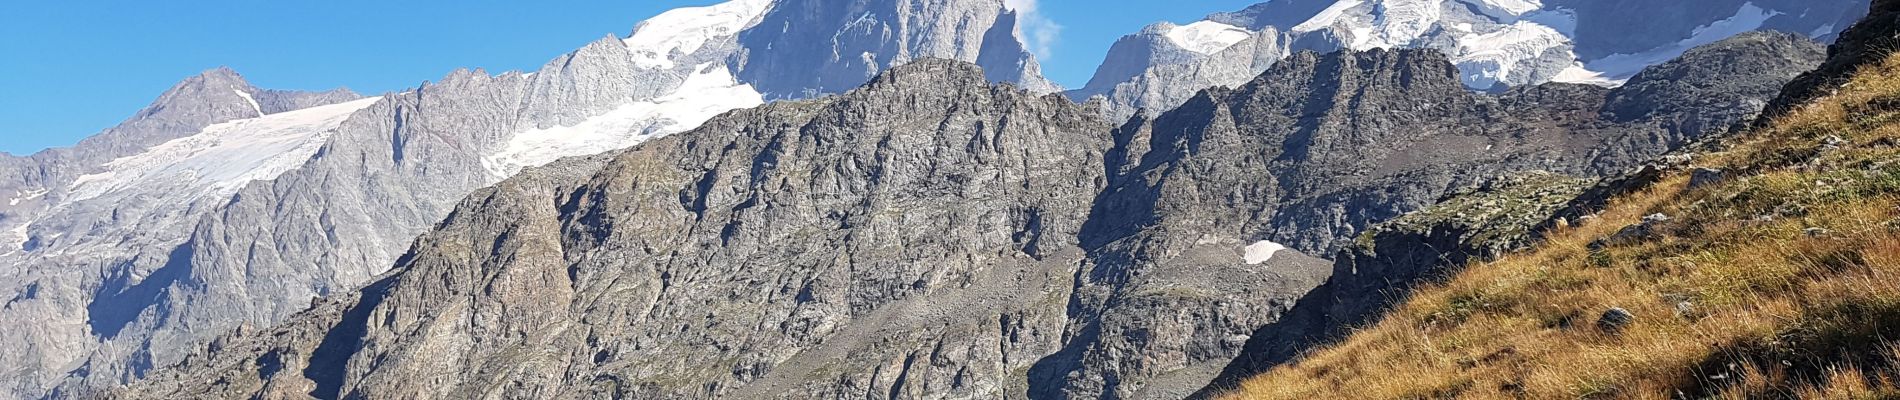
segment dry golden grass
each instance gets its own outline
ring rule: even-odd
[[[1847,88],[1736,142],[1726,151],[1698,156],[1696,164],[1739,174],[1719,185],[1689,190],[1686,175],[1671,177],[1648,190],[1617,199],[1592,222],[1548,232],[1546,242],[1529,251],[1470,267],[1444,284],[1422,288],[1376,323],[1332,346],[1247,381],[1228,397],[1254,399],[1366,398],[1371,399],[1462,398],[1801,398],[1846,399],[1900,398],[1900,232],[1900,57],[1865,69]],[[1590,245],[1657,212],[1671,216],[1651,239],[1593,249]],[[1616,306],[1635,314],[1635,323],[1615,335],[1594,328],[1599,315]],[[1829,136],[1846,142],[1828,146]]]

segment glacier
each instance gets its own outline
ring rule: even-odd
[[[373,97],[348,102],[211,125],[198,134],[170,141],[139,154],[120,158],[107,163],[102,171],[81,176],[73,183],[66,201],[73,202],[83,201],[114,193],[163,187],[156,195],[175,202],[187,202],[208,196],[228,196],[250,181],[272,179],[300,165],[314,154],[344,120],[352,114],[379,101],[381,97]]]
[[[765,103],[763,95],[749,85],[737,82],[727,66],[709,63],[699,65],[695,72],[672,94],[655,99],[630,103],[577,124],[524,131],[513,136],[505,148],[484,158],[483,165],[498,180],[518,173],[525,168],[547,164],[566,157],[597,154],[633,146],[654,138],[691,129],[720,114],[731,110],[754,107]]]
[[[656,68],[673,68],[675,57],[694,53],[711,41],[719,38],[732,36],[748,26],[764,14],[771,5],[772,0],[734,0],[709,6],[680,8],[667,11],[640,23],[624,42],[636,55],[635,60],[639,65]]]
[[[1195,23],[1169,28],[1164,31],[1163,35],[1181,48],[1200,54],[1214,54],[1250,37],[1252,33],[1244,28],[1212,21],[1200,21]]]

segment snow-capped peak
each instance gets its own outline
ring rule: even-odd
[[[1191,24],[1173,27],[1164,31],[1163,35],[1174,44],[1184,49],[1202,54],[1211,54],[1216,53],[1250,37],[1252,33],[1244,28],[1212,21],[1199,21]]]
[[[732,0],[727,2],[709,6],[672,9],[639,24],[624,42],[635,55],[635,61],[641,66],[661,68],[675,67],[674,56],[694,53],[711,40],[736,34],[754,22],[770,8],[773,0]]]

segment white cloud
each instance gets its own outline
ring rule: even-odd
[[[1053,50],[1064,27],[1041,15],[1038,10],[1037,0],[1004,0],[1005,8],[1018,12],[1018,36],[1025,46],[1040,59],[1047,60],[1053,58]]]

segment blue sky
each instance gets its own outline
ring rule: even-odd
[[[367,95],[398,90],[440,77],[458,67],[482,67],[494,72],[537,68],[546,61],[610,33],[623,36],[639,21],[673,7],[713,4],[713,0],[564,1],[431,0],[375,1],[361,0],[291,1],[229,0],[155,1],[53,1],[27,0],[0,5],[0,92],[0,151],[21,155],[47,148],[67,146],[127,118],[179,80],[217,66],[230,66],[259,87],[278,89],[325,89],[344,85]],[[1151,0],[1042,0],[1035,10],[1044,23],[1038,30],[1046,75],[1070,88],[1084,84],[1115,39],[1156,21],[1190,22],[1214,11],[1234,10],[1262,0],[1155,1]]]

